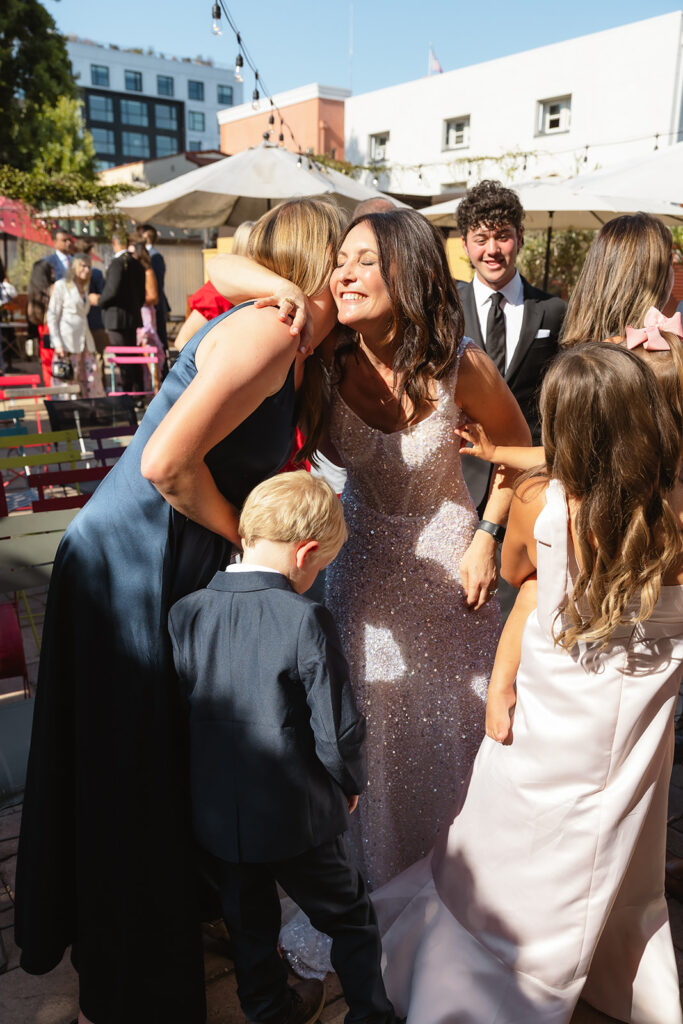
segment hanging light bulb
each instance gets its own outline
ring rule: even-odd
[[[218,2],[214,2],[212,6],[212,30],[214,35],[221,36],[222,32],[220,25],[221,13],[221,9]]]
[[[275,121],[274,115],[271,113],[268,120],[269,125],[274,125]]]
[[[258,88],[254,88],[252,96],[252,107],[255,111],[258,110],[260,96]]]
[[[297,163],[297,167],[300,168],[301,168],[302,164],[302,158],[300,154]]]
[[[235,64],[234,77],[237,82],[243,82],[242,70],[244,62],[242,54],[238,53],[236,57]]]
[[[373,177],[372,182],[373,186],[377,187],[379,183],[379,181],[377,177]]]
[[[279,144],[282,147],[284,147],[284,135],[281,131],[278,138]]]

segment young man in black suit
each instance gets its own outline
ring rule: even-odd
[[[114,256],[108,268],[98,305],[102,312],[103,324],[108,333],[110,346],[133,346],[137,345],[136,328],[142,325],[141,308],[145,301],[145,270],[128,250],[128,240],[124,232],[115,232],[111,238]],[[143,390],[142,366],[121,365],[122,387],[124,391],[139,392]]]
[[[532,433],[532,444],[540,445],[540,422],[537,402],[543,377],[548,366],[556,354],[566,305],[561,299],[551,296],[529,284],[516,270],[516,259],[523,242],[523,209],[517,194],[497,181],[485,180],[469,190],[458,206],[458,229],[475,272],[473,282],[458,284],[465,317],[465,333],[487,352],[501,373],[519,404]],[[475,504],[480,510],[485,505],[492,468],[473,458],[463,458],[463,472]]]
[[[280,920],[277,881],[309,917],[314,926],[332,937],[331,957],[349,1007],[348,1024],[394,1024],[396,1018],[385,992],[380,969],[381,945],[374,912],[363,879],[350,860],[342,837],[366,780],[363,746],[366,722],[356,709],[339,636],[327,608],[300,595],[310,588],[318,572],[333,560],[347,535],[341,504],[328,484],[304,471],[281,474],[259,485],[246,500],[239,525],[244,561],[216,574],[209,586],[180,600],[170,609],[169,626],[180,684],[189,704],[191,788],[195,834],[219,891],[223,914],[232,942],[239,997],[247,1019],[255,1024],[310,1024],[319,1017],[325,998],[321,981],[287,986],[287,970],[277,951]]]

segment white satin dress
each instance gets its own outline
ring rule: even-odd
[[[568,510],[562,485],[550,481],[546,506],[535,525],[538,556],[538,607],[524,629],[513,743],[504,747],[485,737],[474,764],[472,777],[458,814],[431,854],[373,894],[384,938],[387,991],[399,1014],[407,1014],[409,1024],[567,1024],[580,996],[602,1012],[629,1024],[682,1024],[679,986],[664,891],[667,797],[673,746],[672,717],[683,669],[683,586],[664,587],[653,616],[641,625],[620,627],[603,655],[583,644],[570,653],[552,642],[552,622],[571,585],[576,565],[568,540]]]

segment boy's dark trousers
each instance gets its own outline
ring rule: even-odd
[[[224,919],[231,937],[240,1002],[248,1020],[266,1024],[278,1024],[287,1018],[290,1008],[286,965],[276,950],[281,923],[276,881],[308,916],[314,927],[332,937],[331,962],[340,980],[349,1011],[344,1024],[394,1024],[395,1015],[384,988],[381,973],[381,945],[375,914],[364,882],[349,858],[342,836],[293,858],[273,863],[230,863],[211,857],[209,868],[218,885]]]

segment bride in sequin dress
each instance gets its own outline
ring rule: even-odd
[[[341,247],[331,284],[340,322],[356,332],[353,341],[336,347],[332,377],[330,439],[348,475],[342,499],[350,538],[327,574],[326,601],[337,622],[351,667],[357,701],[366,716],[369,783],[352,822],[352,844],[368,882],[376,889],[432,848],[438,828],[451,820],[452,809],[484,734],[484,701],[500,628],[497,601],[489,601],[496,577],[494,538],[482,529],[461,472],[459,447],[453,430],[466,418],[485,417],[497,435],[516,436],[528,444],[528,430],[515,401],[486,355],[463,339],[462,315],[439,234],[422,216],[409,210],[373,215],[351,225]],[[492,523],[504,523],[511,498],[510,479],[500,472],[483,517]]]
[[[370,215],[349,225],[331,283],[341,322],[354,332],[326,356],[331,371],[330,449],[324,452],[348,471],[343,501],[350,539],[328,571],[326,600],[342,634],[358,703],[367,718],[368,786],[352,819],[351,843],[370,888],[377,888],[430,850],[440,826],[451,820],[453,807],[483,737],[486,689],[501,624],[496,600],[490,601],[497,578],[494,537],[478,528],[478,517],[462,477],[456,428],[466,419],[483,420],[487,432],[512,444],[529,444],[529,431],[514,398],[486,354],[463,339],[463,316],[440,236],[425,218],[411,210]],[[326,942],[299,916],[283,930],[281,942],[300,973],[324,973]],[[484,515],[489,522],[504,524],[511,499],[511,477],[499,470]],[[281,309],[290,312],[297,294],[289,283],[277,290],[258,267],[249,270],[251,292],[279,291]],[[224,282],[214,271],[212,278],[220,290],[241,276],[234,257],[228,257]]]

